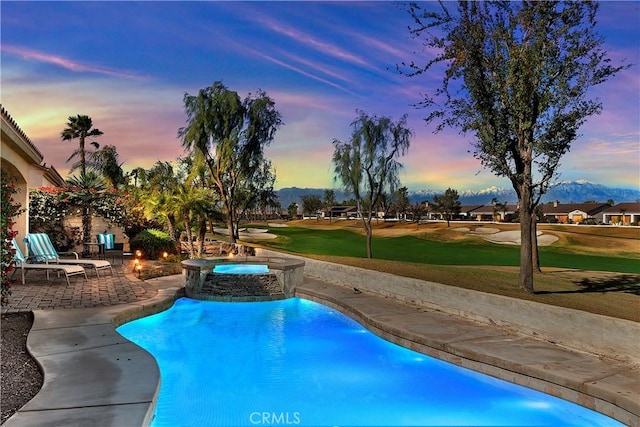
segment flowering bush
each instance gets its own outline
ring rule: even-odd
[[[30,230],[48,233],[58,249],[65,250],[81,242],[81,234],[79,230],[64,227],[63,220],[69,214],[77,210],[82,204],[82,198],[86,196],[86,191],[70,186],[64,187],[43,187],[30,191],[29,203],[30,215]],[[126,235],[132,236],[149,226],[142,209],[134,198],[128,194],[115,189],[111,189],[103,192],[99,197],[90,198],[91,209],[94,213],[123,228]]]
[[[0,302],[2,306],[8,304],[8,299],[11,293],[11,286],[14,281],[8,276],[14,269],[14,250],[11,243],[16,234],[13,228],[14,223],[13,219],[20,214],[23,210],[19,204],[14,202],[12,197],[17,191],[14,180],[1,171],[1,177],[0,212],[3,212],[0,216],[0,234],[1,246],[0,250],[1,276]]]

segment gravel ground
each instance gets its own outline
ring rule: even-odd
[[[38,393],[43,383],[43,376],[37,364],[29,354],[26,348],[27,336],[33,324],[33,317],[31,313],[2,314],[0,325],[1,336],[0,359],[1,363],[0,376],[0,424],[4,422],[20,408]]]

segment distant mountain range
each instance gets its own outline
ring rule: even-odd
[[[542,202],[558,201],[562,203],[582,203],[587,201],[606,202],[611,199],[615,203],[640,201],[640,189],[614,188],[585,181],[567,181],[554,184],[543,197]],[[511,204],[517,203],[517,196],[513,190],[494,186],[481,190],[458,190],[460,197],[461,205],[489,205],[495,197],[500,202],[505,202]],[[281,206],[285,208],[292,203],[301,203],[301,196],[309,194],[317,195],[322,199],[324,195],[324,189],[290,187],[277,190],[278,196]],[[442,194],[444,191],[427,190],[409,191],[409,196],[411,203],[415,203],[433,199],[433,195]],[[351,195],[339,190],[334,190],[336,199],[339,203],[352,198]]]

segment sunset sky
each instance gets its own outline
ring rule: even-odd
[[[407,28],[412,22],[407,12],[393,2],[17,2],[1,1],[1,103],[46,157],[65,177],[69,168],[66,161],[78,142],[61,142],[60,135],[70,115],[87,114],[104,134],[97,142],[116,146],[125,169],[150,166],[158,160],[173,160],[184,153],[176,131],[185,124],[183,97],[219,80],[242,96],[263,88],[275,101],[285,123],[266,152],[277,170],[276,188],[291,187],[335,188],[330,167],[333,139],[348,140],[357,109],[398,119],[405,113],[415,134],[408,155],[400,160],[405,166],[400,179],[410,190],[436,189],[478,190],[492,186],[511,187],[507,179],[495,177],[472,157],[470,142],[453,129],[437,134],[422,121],[427,113],[412,106],[440,83],[442,76],[433,74],[411,79],[396,72],[396,64],[413,60],[425,62],[427,55],[418,40],[411,39]],[[591,117],[561,164],[560,180],[584,180],[615,187],[640,188],[640,65],[635,65],[592,91],[603,101],[603,114]],[[597,26],[615,63],[623,61],[640,64],[640,2],[602,2]]]

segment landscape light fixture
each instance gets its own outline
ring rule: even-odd
[[[135,253],[134,266],[134,270],[138,275],[138,279],[141,279],[142,261],[141,263],[142,251],[140,250],[136,250]]]

